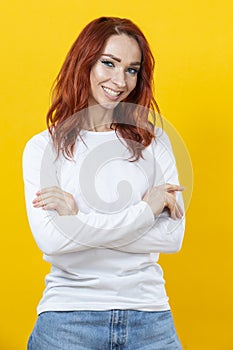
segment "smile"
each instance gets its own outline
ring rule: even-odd
[[[122,92],[123,91],[118,91],[118,92],[106,87],[102,86],[103,90],[108,94],[111,96],[115,97],[120,95]]]

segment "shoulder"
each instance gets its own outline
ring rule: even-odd
[[[49,134],[48,130],[45,130],[31,137],[26,143],[25,148],[32,147],[38,145],[36,146],[41,146],[50,142],[51,140],[50,134]]]
[[[31,137],[26,143],[24,149],[24,153],[33,149],[42,149],[46,147],[50,142],[51,144],[51,137],[47,129]]]
[[[157,127],[156,126],[154,130],[155,134],[155,140],[153,140],[152,148],[153,148],[154,154],[158,160],[160,158],[165,158],[169,159],[173,162],[175,162],[175,160],[173,150],[170,139],[168,135],[164,129]]]
[[[52,140],[48,130],[44,130],[30,138],[26,143],[23,152],[23,162],[30,162],[34,161],[43,155],[47,147],[48,147],[52,144]]]
[[[168,135],[164,129],[157,127],[156,126],[154,130],[155,134],[155,143],[161,145],[166,148],[168,148],[167,147],[171,149],[172,148],[170,140]]]

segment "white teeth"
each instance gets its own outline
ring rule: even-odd
[[[113,96],[117,96],[122,92],[116,92],[106,87],[103,87],[104,91],[106,91],[109,95]]]

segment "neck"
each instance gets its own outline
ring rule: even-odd
[[[109,131],[114,129],[113,125],[111,129],[111,125],[113,121],[113,109],[107,108],[101,107],[103,106],[96,104],[98,105],[91,106],[88,108],[87,115],[85,122],[84,129],[99,132],[105,131]]]

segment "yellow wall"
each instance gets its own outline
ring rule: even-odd
[[[4,350],[26,349],[25,344],[36,318],[35,309],[42,292],[44,275],[49,267],[42,261],[40,252],[33,240],[27,222],[24,204],[21,165],[21,156],[25,142],[34,134],[45,128],[45,115],[49,105],[49,90],[68,50],[81,29],[91,20],[102,15],[129,17],[140,26],[150,41],[157,61],[156,80],[157,99],[164,115],[178,130],[189,150],[194,170],[194,188],[192,200],[187,212],[187,229],[183,249],[179,254],[163,256],[161,260],[167,279],[167,286],[177,328],[185,349],[192,350],[233,350],[232,326],[233,298],[232,260],[233,246],[233,234],[231,218],[232,200],[232,154],[232,74],[232,20],[233,3],[229,0],[200,0],[152,1],[127,0],[110,1],[103,0],[83,2],[72,0],[64,1],[58,0],[42,1],[28,0],[1,0],[0,6],[1,40],[1,130],[0,147],[2,164],[1,169],[1,249],[0,348]]]

